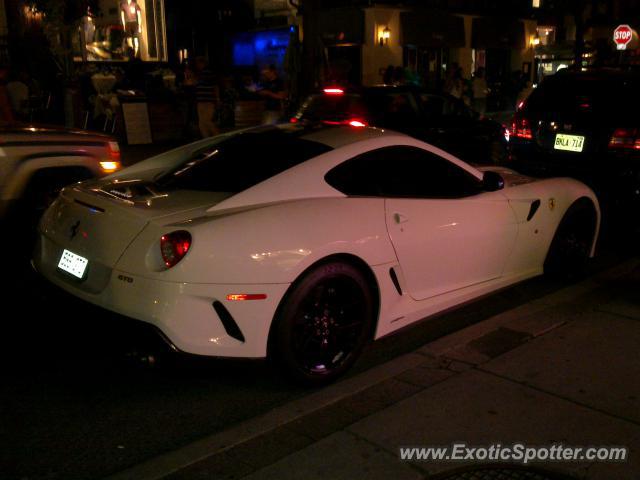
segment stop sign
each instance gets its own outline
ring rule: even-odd
[[[627,44],[631,41],[632,37],[632,28],[628,25],[624,24],[618,26],[614,31],[613,35],[613,39],[617,46],[617,50],[622,50],[626,49]]]

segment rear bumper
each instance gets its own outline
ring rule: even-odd
[[[157,328],[170,344],[181,351],[199,355],[227,357],[262,358],[266,356],[268,333],[278,305],[290,284],[243,285],[233,284],[196,284],[169,282],[137,276],[116,268],[108,270],[104,287],[99,291],[87,291],[82,284],[57,269],[57,264],[63,249],[41,234],[33,256],[33,267],[49,281],[76,297],[120,315],[148,323]],[[213,305],[217,301],[222,303],[242,333],[243,341],[233,336],[218,315]],[[227,295],[237,293],[266,293],[266,300],[228,301]]]

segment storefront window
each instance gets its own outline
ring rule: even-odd
[[[121,61],[138,58],[144,61],[167,61],[164,7],[164,0],[101,0],[99,12],[87,11],[88,15],[83,18],[76,44],[76,61]]]

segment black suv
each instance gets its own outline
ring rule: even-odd
[[[430,92],[418,87],[381,85],[354,89],[326,88],[320,93],[310,95],[290,122],[320,122],[326,124],[338,124],[367,125],[399,131],[432,144],[460,158],[473,163],[500,163],[506,156],[505,128],[499,123],[483,117],[453,96]]]
[[[640,71],[608,69],[582,71],[561,71],[544,79],[525,101],[514,116],[510,130],[509,150],[511,167],[524,173],[543,176],[569,175],[580,179],[592,186],[607,207],[640,207],[640,117],[638,113],[640,105]]]

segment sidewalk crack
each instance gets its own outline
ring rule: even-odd
[[[495,377],[530,389],[568,402],[595,412],[600,413],[612,418],[633,424],[633,425],[640,426],[640,422],[633,419],[627,418],[601,409],[576,400],[542,388],[490,371],[478,366],[476,370]]]

